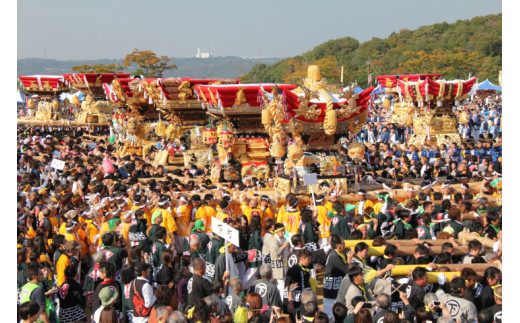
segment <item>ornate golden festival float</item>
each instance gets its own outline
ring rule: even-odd
[[[215,123],[210,122],[203,128],[203,143],[210,147],[215,146],[219,158],[212,163],[212,178],[213,182],[224,181],[238,181],[241,177],[256,177],[260,179],[267,179],[270,175],[269,159],[271,155],[269,151],[269,137],[261,123],[261,117],[263,101],[261,97],[264,90],[271,91],[275,88],[275,84],[210,84],[196,86],[195,91],[206,112]],[[293,89],[297,86],[284,84],[277,87],[280,89]]]
[[[202,124],[206,123],[207,117],[194,93],[193,87],[197,85],[218,84],[232,84],[240,81],[233,79],[210,79],[174,78],[134,78],[132,79],[118,79],[105,86],[107,95],[112,102],[117,106],[112,119],[116,134],[122,133],[126,140],[125,144],[118,153],[123,155],[134,153],[143,156],[151,155],[155,151],[155,164],[168,165],[187,165],[192,162],[201,168],[213,159],[212,152],[202,144]]]
[[[386,93],[393,96],[397,102],[394,105],[393,112],[387,123],[394,123],[405,126],[413,125],[414,133],[408,140],[408,145],[424,145],[428,146],[444,144],[449,145],[454,142],[461,145],[461,138],[457,130],[458,122],[469,123],[469,114],[465,112],[459,114],[457,119],[453,107],[459,105],[461,101],[466,99],[477,78],[465,80],[455,80],[447,81],[440,78],[441,74],[419,74],[417,75],[392,75],[378,76],[377,79],[381,86],[385,88]],[[386,108],[390,107],[390,99],[385,99],[384,104]]]
[[[87,124],[98,127],[106,127],[110,126],[114,106],[107,98],[105,87],[110,84],[115,80],[119,78],[125,78],[131,75],[127,73],[121,73],[117,74],[111,73],[79,73],[75,74],[64,74],[65,81],[74,89],[83,93],[86,99],[79,105],[79,100],[72,98],[76,101],[72,103],[75,114],[76,122],[82,124]]]
[[[199,86],[195,88],[209,114],[221,120],[220,128],[208,126],[204,131],[204,139],[207,144],[216,144],[219,158],[213,165],[212,173],[216,181],[220,174],[233,174],[225,160],[231,152],[234,159],[241,164],[243,177],[252,176],[260,178],[275,177],[275,185],[277,190],[285,194],[289,192],[308,193],[308,187],[303,184],[303,174],[317,173],[318,182],[313,192],[319,192],[323,182],[327,182],[328,187],[337,187],[346,193],[347,183],[344,175],[345,167],[339,157],[335,143],[340,135],[350,131],[354,133],[359,131],[367,119],[367,104],[373,87],[358,94],[354,93],[355,84],[341,90],[327,84],[326,80],[322,79],[318,66],[309,66],[308,76],[300,87],[289,84],[254,84]],[[238,174],[234,176],[221,176],[228,181],[237,180]],[[243,138],[246,133],[252,133],[249,137]]]
[[[35,75],[31,76],[20,76],[19,79],[24,88],[29,95],[27,102],[27,112],[17,120],[19,125],[26,125],[45,126],[53,123],[59,125],[62,118],[62,109],[71,103],[67,101],[60,103],[59,98],[60,94],[68,91],[69,87],[63,76],[45,75]]]
[[[271,156],[277,158],[276,172],[279,176],[274,180],[277,190],[286,194],[290,192],[309,194],[309,187],[303,185],[303,174],[316,173],[318,182],[313,188],[314,192],[321,192],[321,187],[336,188],[336,193],[347,192],[347,179],[344,174],[347,165],[343,164],[338,152],[340,147],[335,145],[340,135],[350,132],[356,134],[367,121],[367,107],[373,87],[368,88],[360,93],[355,93],[356,84],[352,84],[341,90],[327,84],[327,80],[322,78],[319,67],[311,65],[308,69],[308,74],[301,86],[292,90],[285,90],[280,93],[274,91],[269,94],[265,90],[263,97],[265,107],[262,113],[262,122],[271,138]],[[285,154],[285,160],[280,163]]]

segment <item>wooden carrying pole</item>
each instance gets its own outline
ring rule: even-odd
[[[487,268],[492,267],[498,268],[499,266],[496,264],[489,264],[437,264],[437,268],[441,267],[445,267],[449,268],[450,272],[458,272],[465,268],[470,268],[477,272],[484,272]],[[392,270],[391,276],[407,276],[409,271],[414,269],[417,267],[421,267],[426,268],[429,266],[426,264],[422,265],[396,265]]]
[[[386,240],[387,244],[391,244],[403,246],[415,246],[419,244],[416,241],[412,240]],[[344,240],[345,244],[345,247],[350,248],[354,248],[358,243],[362,242],[366,243],[369,247],[372,247],[373,240]],[[442,239],[444,240],[419,240],[421,244],[422,243],[425,242],[430,244],[434,246],[443,246],[441,245],[447,242],[451,242],[447,239]]]
[[[413,255],[417,246],[400,246],[396,252],[397,256],[402,255]],[[383,256],[384,254],[385,246],[381,246],[379,247],[369,247],[368,252],[369,256]],[[464,255],[468,252],[468,246],[459,246],[455,247],[452,254],[457,256]],[[442,246],[434,246],[430,248],[430,254],[437,254],[441,253]]]

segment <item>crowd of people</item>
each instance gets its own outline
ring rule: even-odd
[[[361,183],[378,184],[378,178],[397,180],[420,179],[420,189],[406,187],[406,197],[401,198],[384,189],[375,192],[377,200],[370,199],[372,193],[360,189],[355,194],[357,201],[345,202],[337,188],[324,186],[319,194],[307,197],[264,193],[257,188],[274,188],[274,179],[242,178],[236,183],[211,183],[208,167],[199,170],[195,165],[173,170],[163,166],[154,167],[149,159],[133,155],[115,156],[116,146],[107,140],[87,136],[80,129],[19,129],[17,157],[17,248],[18,320],[24,322],[361,322],[501,322],[502,310],[501,261],[502,257],[501,146],[483,142],[451,146],[417,147],[396,144],[404,141],[365,140],[368,148],[359,173]],[[222,221],[239,231],[239,245],[229,243],[212,231],[212,218]],[[476,111],[481,115],[487,110],[487,120],[500,115],[500,107],[481,102]],[[396,265],[419,265],[402,275],[395,275]],[[400,240],[412,241],[413,253],[402,254]],[[53,158],[65,161],[64,170],[52,164]],[[430,240],[444,240],[439,253]],[[371,244],[361,241],[348,248],[349,240],[372,240]],[[382,246],[383,254],[374,254],[370,248]],[[465,255],[455,252],[459,247],[468,247]],[[349,163],[345,148],[339,154]],[[486,268],[476,270],[473,264],[483,264]],[[472,188],[475,182],[479,183],[478,194]],[[373,137],[357,134],[358,139]]]

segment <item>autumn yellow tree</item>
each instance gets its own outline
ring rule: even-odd
[[[134,51],[127,55],[126,56],[123,63],[126,68],[137,65],[137,69],[134,74],[144,75],[143,76],[151,78],[158,78],[162,77],[163,73],[168,70],[176,69],[178,67],[174,64],[169,64],[170,60],[167,56],[162,56],[158,57],[154,52],[147,50],[140,51],[136,47]]]
[[[103,64],[98,64],[94,65],[83,65],[71,67],[73,72],[82,73],[116,73],[122,69],[123,68],[121,65],[117,64],[111,64],[107,65]]]
[[[404,54],[410,59],[400,64],[400,68],[408,73],[440,73],[445,79],[454,78],[467,78],[470,72],[473,76],[479,71],[483,71],[483,66],[490,59],[486,57],[481,58],[479,52],[468,52],[460,48],[456,48],[451,52],[438,48],[429,53],[422,51],[405,51]]]
[[[340,74],[339,70],[337,66],[337,62],[336,57],[328,56],[315,61],[310,64],[303,64],[300,60],[296,59],[290,59],[286,64],[291,67],[291,71],[285,75],[283,79],[285,83],[294,83],[301,82],[302,79],[307,77],[307,69],[309,65],[319,65],[322,77],[328,78],[329,83],[337,82],[339,78]]]

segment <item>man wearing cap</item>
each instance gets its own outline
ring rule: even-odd
[[[356,205],[356,214],[362,215],[367,207],[372,207],[375,205],[374,204],[371,200],[367,200],[366,197],[366,191],[364,190],[359,190],[357,194],[358,196],[358,200],[359,200]]]
[[[100,316],[103,309],[104,308],[110,306],[114,306],[117,302],[119,298],[119,292],[109,287],[105,287],[100,291],[99,296],[100,304],[101,304],[98,308],[94,313],[92,319],[92,323],[99,323],[100,321]]]
[[[198,219],[197,221],[196,219],[194,226],[192,230],[192,234],[185,237],[184,236],[183,245],[183,252],[185,252],[189,250],[190,242],[192,236],[197,236],[199,239],[201,243],[201,247],[198,251],[198,252],[202,257],[206,257],[207,248],[210,241],[209,237],[204,233],[205,230],[203,221],[202,219]]]
[[[67,241],[65,244],[63,249],[64,251],[60,256],[56,264],[57,280],[57,286],[61,286],[66,279],[65,274],[65,267],[72,265],[78,265],[78,261],[77,258],[79,253],[79,249],[80,245],[75,241]]]
[[[151,309],[154,304],[156,300],[153,289],[149,282],[147,278],[150,276],[150,272],[151,268],[149,264],[142,262],[138,262],[135,266],[135,273],[138,278],[134,279],[130,285],[130,298],[132,301],[136,292],[144,302],[144,307],[147,309]],[[149,314],[146,316],[141,316],[134,309],[132,310],[133,322],[137,323],[142,322],[148,322]]]
[[[163,222],[163,216],[161,212],[160,211],[156,211],[154,212],[153,212],[151,220],[152,225],[150,229],[149,230],[148,235],[151,241],[155,241],[156,240],[156,236],[155,233],[158,228],[161,227],[161,223]]]

